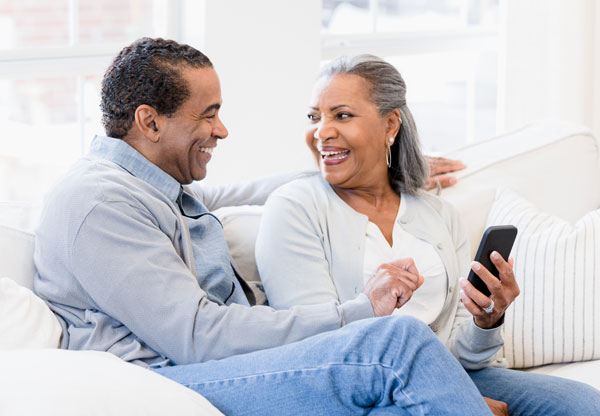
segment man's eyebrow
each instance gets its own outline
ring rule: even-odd
[[[202,115],[204,115],[213,111],[214,110],[219,110],[221,106],[221,104],[219,103],[209,105],[203,112]]]

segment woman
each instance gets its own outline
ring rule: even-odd
[[[512,269],[512,259],[491,258],[501,274],[500,282],[475,261],[470,267],[489,285],[491,297],[484,296],[463,278],[469,267],[469,252],[466,234],[454,209],[443,201],[421,191],[427,179],[427,168],[420,151],[415,124],[405,101],[406,88],[403,79],[393,66],[373,56],[363,56],[337,59],[324,68],[317,83],[308,115],[309,123],[306,133],[306,141],[319,166],[321,174],[289,183],[274,193],[266,204],[256,247],[257,263],[270,304],[277,308],[288,308],[294,305],[324,302],[333,299],[343,303],[358,296],[379,268],[398,258],[413,258],[422,284],[407,284],[405,300],[398,302],[398,313],[413,315],[426,322],[458,359],[484,396],[507,403],[510,410],[516,414],[589,414],[600,405],[600,392],[586,385],[557,378],[490,367],[503,343],[501,329],[505,311],[519,293]]]

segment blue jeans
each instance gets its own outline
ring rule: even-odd
[[[508,403],[510,415],[536,415],[551,416],[556,415],[587,416],[600,414],[600,391],[586,384],[558,377],[498,368],[488,368],[481,370],[468,372],[471,378],[476,384],[482,395]]]
[[[457,361],[424,323],[410,316],[392,316],[383,318],[369,319],[355,322],[338,330],[325,333],[288,345],[211,362],[160,368],[155,371],[200,393],[227,415],[329,415],[366,414],[381,415],[396,414],[419,415],[487,415],[491,414],[475,385]]]

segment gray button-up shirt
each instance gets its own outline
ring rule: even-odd
[[[249,307],[243,288],[235,275],[221,225],[208,211],[226,205],[261,204],[275,187],[287,179],[257,181],[229,187],[207,188],[194,185],[184,188],[192,210],[192,216],[202,214],[196,219],[183,216],[177,202],[183,189],[180,184],[122,140],[97,136],[92,143],[90,154],[77,162],[47,197],[36,234],[35,263],[37,271],[34,281],[35,290],[58,316],[63,328],[62,348],[108,351],[128,361],[143,365],[157,366],[201,362],[273,347],[296,341],[321,332],[337,328],[354,320],[372,316],[370,301],[363,295],[340,306],[336,301],[279,311],[263,306]]]

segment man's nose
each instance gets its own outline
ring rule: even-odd
[[[220,119],[221,118],[217,118],[216,123],[213,129],[213,136],[215,136],[221,139],[225,139],[228,135],[228,131],[224,124]]]

